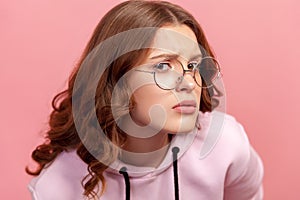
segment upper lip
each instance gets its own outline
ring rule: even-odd
[[[183,101],[182,101],[171,108],[173,108],[183,106],[189,106],[196,107],[196,101],[192,100],[185,100]]]

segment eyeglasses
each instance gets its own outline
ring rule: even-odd
[[[209,88],[213,86],[214,82],[222,76],[219,64],[215,58],[208,56],[205,57],[203,57],[200,63],[196,62],[192,62],[187,65],[188,70],[185,70],[181,62],[177,60],[165,61],[159,63],[152,66],[154,71],[150,71],[139,69],[135,69],[135,71],[143,72],[153,74],[156,85],[160,88],[164,90],[171,90],[176,88],[176,86],[182,82],[185,74],[190,71],[197,85],[202,88]]]

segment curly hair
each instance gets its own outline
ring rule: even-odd
[[[42,170],[51,164],[60,153],[64,151],[76,150],[78,155],[88,165],[88,174],[81,182],[84,189],[84,195],[91,198],[96,198],[99,191],[99,182],[101,182],[101,187],[100,196],[105,190],[106,182],[103,173],[108,167],[107,163],[112,163],[118,156],[118,150],[109,143],[112,143],[117,146],[122,146],[126,140],[126,134],[119,129],[112,114],[111,101],[113,89],[120,78],[134,66],[138,64],[149,53],[149,49],[142,49],[129,52],[119,57],[111,63],[103,73],[96,87],[96,93],[92,99],[87,99],[79,95],[90,92],[89,88],[80,87],[74,90],[74,85],[81,66],[90,53],[102,42],[115,35],[131,29],[149,27],[161,27],[165,25],[182,24],[188,26],[195,33],[198,43],[204,48],[208,55],[214,57],[213,51],[210,47],[202,29],[194,17],[181,7],[165,1],[150,1],[134,0],[121,3],[110,10],[101,20],[94,31],[77,65],[71,74],[68,83],[68,88],[56,95],[52,101],[53,110],[50,115],[49,125],[49,129],[46,133],[45,142],[37,147],[32,153],[32,159],[38,163],[37,169],[31,170],[26,166],[26,172],[31,175],[39,175]],[[202,93],[200,101],[200,110],[203,112],[211,112],[219,103],[215,96],[222,95],[216,87],[210,88],[202,88]],[[98,122],[104,133],[104,135],[97,133],[94,125],[90,122],[92,110],[87,106],[90,101],[94,101],[93,104],[95,107]],[[82,125],[79,130],[75,125],[75,121],[72,109],[72,104],[75,101],[74,96],[79,99],[76,100],[79,105],[82,118],[78,119]],[[155,32],[148,32],[140,35],[133,39],[141,41],[145,44],[150,44],[153,40]],[[124,106],[131,109],[135,106],[134,100],[131,96],[129,106],[124,102]],[[86,147],[86,143],[92,146],[98,146],[92,154]],[[128,99],[127,92],[121,93],[120,96]],[[87,73],[93,74],[93,69],[92,65]],[[123,110],[119,109],[119,116],[122,116]],[[78,134],[79,131],[84,134],[80,138]],[[92,136],[92,140],[82,141]],[[118,51],[117,45],[113,50]]]

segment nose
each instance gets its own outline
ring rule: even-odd
[[[183,76],[182,76],[178,82],[177,86],[176,87],[176,91],[178,92],[183,91],[190,92],[194,90],[196,85],[193,75],[193,72],[188,71],[187,70]]]

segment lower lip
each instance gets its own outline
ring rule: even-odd
[[[175,111],[180,113],[187,114],[192,114],[196,111],[196,107],[190,106],[179,106],[172,109],[176,110]]]

